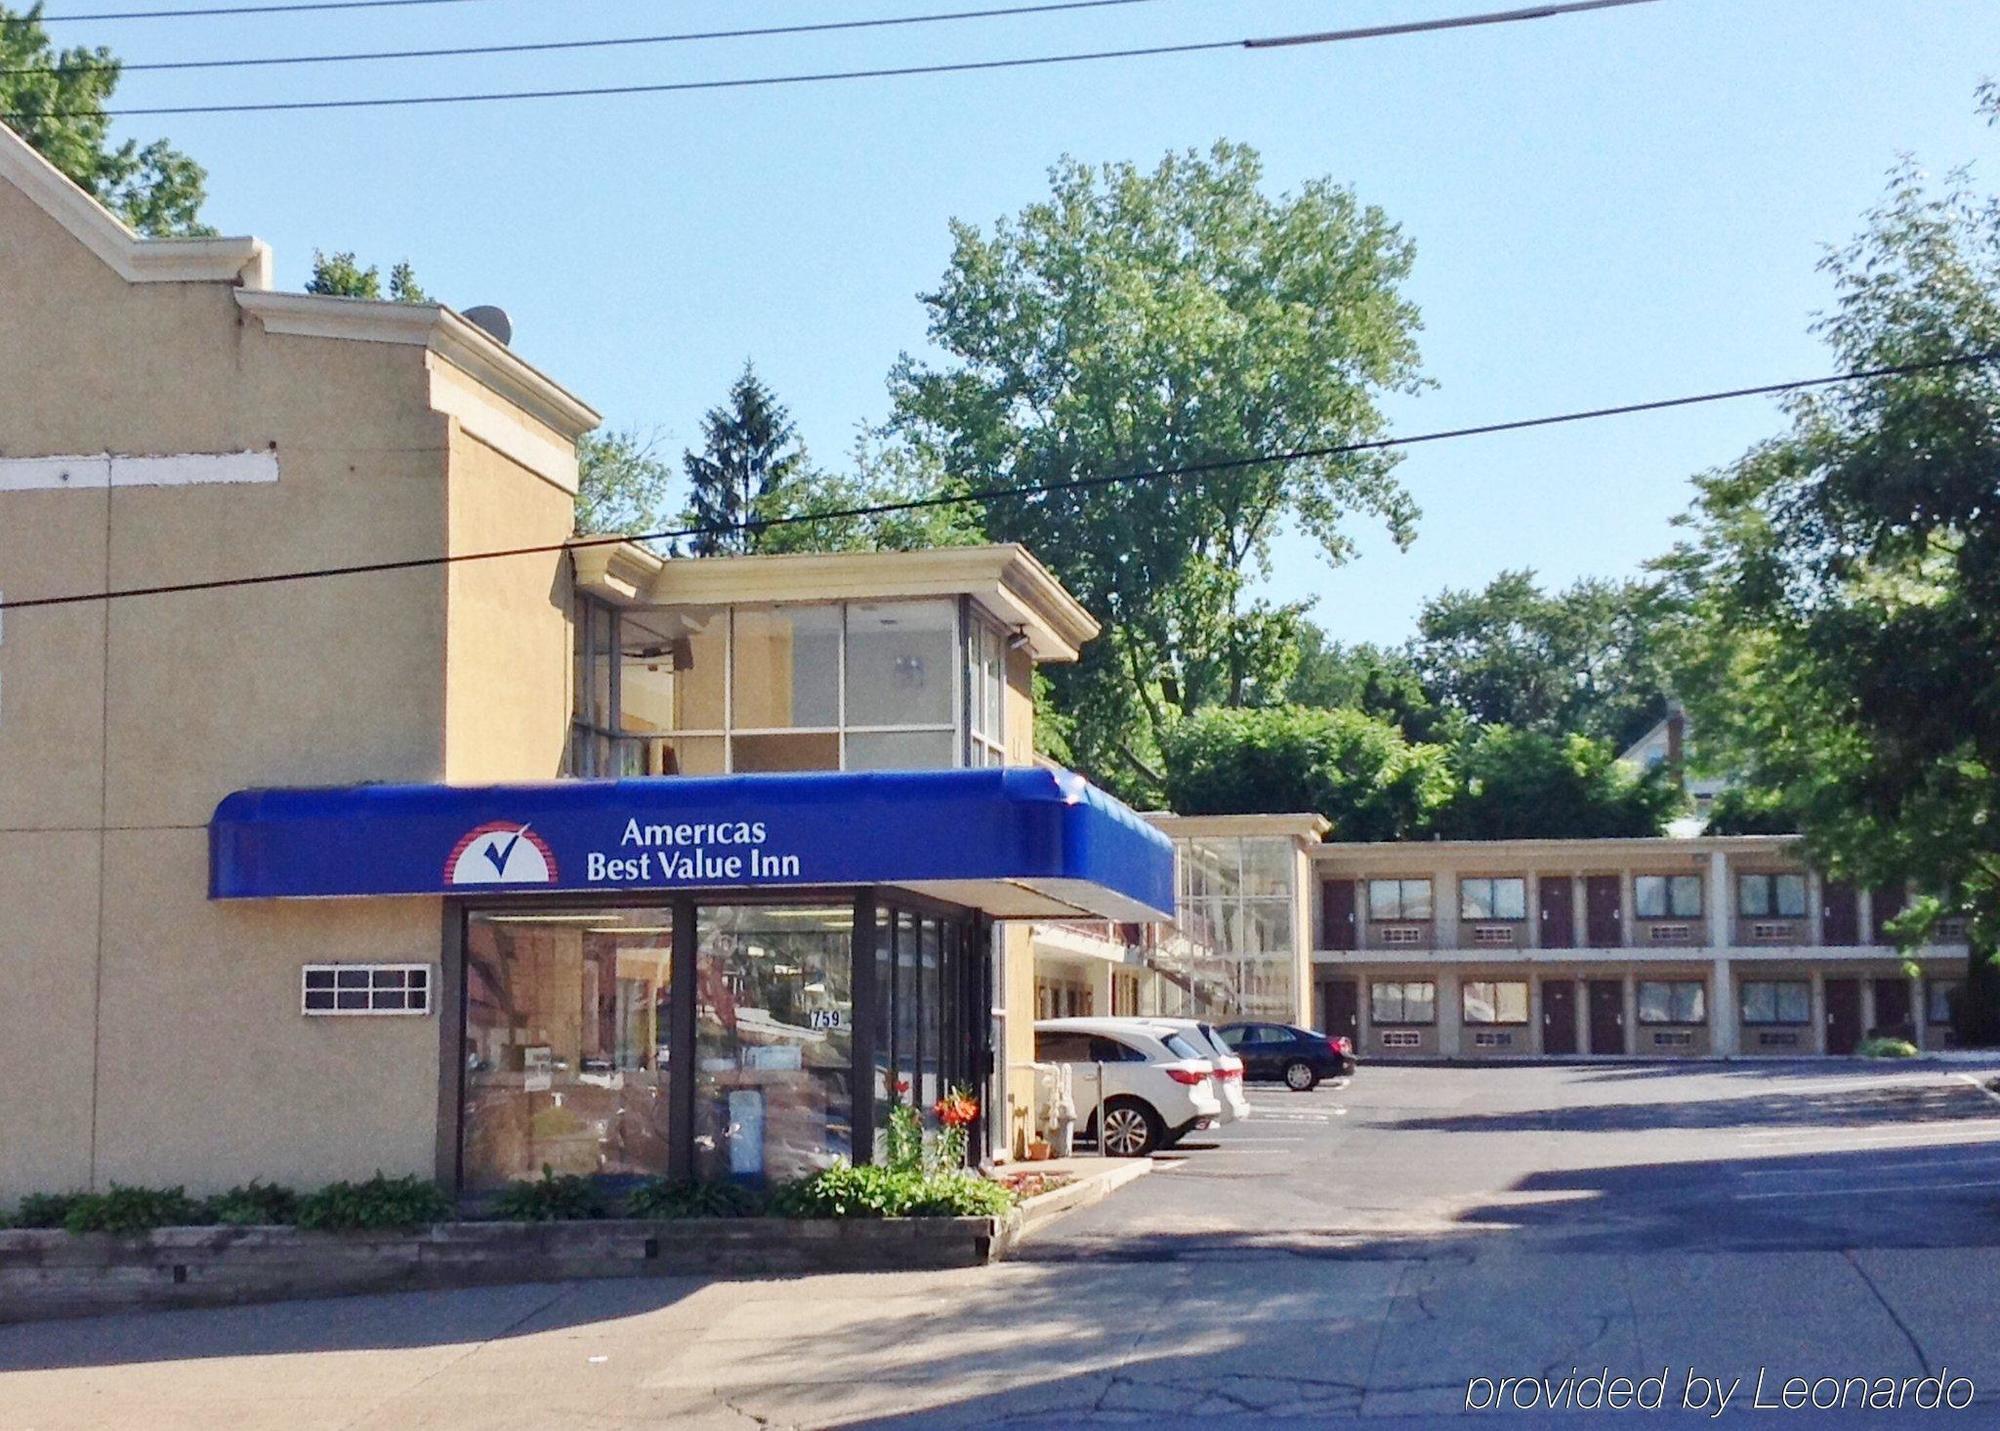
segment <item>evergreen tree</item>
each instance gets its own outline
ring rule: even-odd
[[[724,403],[710,410],[702,422],[703,449],[684,453],[683,466],[691,489],[685,525],[713,530],[691,538],[690,549],[697,556],[750,552],[759,549],[762,532],[742,525],[756,519],[806,465],[806,455],[787,411],[747,362]]]

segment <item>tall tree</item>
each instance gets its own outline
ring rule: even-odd
[[[1694,598],[1699,622],[1689,639],[1688,693],[1698,726],[1773,804],[1797,811],[1810,855],[1833,875],[1873,885],[1911,880],[1925,892],[1898,928],[1913,943],[1946,911],[1969,913],[1971,995],[1960,1015],[1975,1038],[2000,1039],[2000,663],[2000,367],[1990,360],[1839,385],[1790,402],[1790,430],[1700,481],[1687,537],[1665,563]],[[1906,160],[1858,239],[1823,260],[1838,302],[1819,326],[1844,368],[1867,369],[2000,353],[2000,199],[1975,193],[1962,172],[1938,191]]]
[[[1453,790],[1446,754],[1440,747],[1409,744],[1394,725],[1356,711],[1277,706],[1255,709],[1212,708],[1176,722],[1163,733],[1164,788],[1171,809],[1183,814],[1318,812],[1330,820],[1337,840],[1392,840],[1423,832]]]
[[[805,469],[807,458],[787,411],[747,362],[723,404],[709,411],[702,422],[703,449],[684,453],[683,467],[689,486],[688,526],[709,529],[690,539],[690,548],[696,556],[759,551],[765,534],[740,524],[753,521],[768,504],[781,500],[787,484]]]
[[[1585,580],[1554,594],[1544,593],[1531,570],[1504,571],[1482,590],[1448,590],[1424,603],[1410,654],[1430,699],[1475,721],[1553,734],[1583,734],[1623,746],[1643,734],[1667,711],[1669,682],[1665,632],[1675,616],[1674,601],[1659,582]]]
[[[952,256],[940,285],[925,297],[932,340],[950,359],[940,367],[906,356],[892,373],[893,427],[967,488],[1017,487],[1330,448],[1382,434],[1381,395],[1417,386],[1416,310],[1401,291],[1414,251],[1395,225],[1347,188],[1320,179],[1285,197],[1268,196],[1255,151],[1220,142],[1207,153],[1173,153],[1149,173],[1125,163],[1094,169],[1066,159],[1050,172],[1051,195],[987,230],[954,222]],[[1417,514],[1385,452],[1347,452],[1220,468],[1186,479],[1085,487],[987,502],[983,525],[996,539],[1025,541],[1107,625],[1079,665],[1054,675],[1056,701],[1073,723],[1075,757],[1102,780],[1144,794],[1162,731],[1202,706],[1276,699],[1296,655],[1299,612],[1249,598],[1274,533],[1289,522],[1310,533],[1331,561],[1352,552],[1344,520],[1355,511],[1382,520],[1400,543],[1410,539]]]
[[[1299,621],[1299,660],[1285,693],[1292,703],[1327,708],[1354,708],[1397,725],[1411,742],[1453,745],[1462,736],[1465,720],[1459,712],[1434,704],[1410,655],[1405,650],[1366,643],[1344,644],[1332,641],[1313,621]]]
[[[1658,835],[1685,803],[1671,772],[1663,767],[1641,773],[1620,762],[1612,744],[1575,733],[1564,735],[1483,725],[1453,753],[1455,784],[1452,796],[1432,817],[1430,833],[1456,839],[1597,838]]]
[[[93,195],[138,232],[152,236],[196,236],[214,232],[198,220],[205,193],[205,171],[162,138],[142,146],[134,139],[113,145],[105,107],[121,76],[118,60],[107,47],[55,49],[41,21],[44,6],[38,1],[20,12],[0,4],[0,113],[9,127],[85,191]]]
[[[305,285],[306,293],[380,300],[385,295],[380,272],[376,266],[361,267],[352,251],[326,253],[315,249],[312,274]],[[405,260],[392,266],[386,294],[392,302],[423,305],[431,300],[416,278],[413,266]]]
[[[671,466],[657,455],[657,442],[628,429],[586,435],[578,444],[579,467],[575,523],[576,532],[583,535],[641,534],[665,531],[675,521],[670,500]]]
[[[916,550],[975,544],[987,540],[973,505],[937,500],[955,495],[953,483],[935,470],[922,454],[902,445],[881,443],[864,434],[854,446],[852,475],[805,467],[759,501],[756,516],[779,524],[759,529],[756,549],[761,552]],[[883,507],[902,510],[869,511]]]

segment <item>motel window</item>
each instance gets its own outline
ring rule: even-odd
[[[1738,913],[1746,917],[1802,918],[1806,911],[1806,880],[1803,874],[1750,873],[1738,875]]]
[[[1468,981],[1462,985],[1462,1008],[1464,1023],[1488,1025],[1525,1025],[1528,1021],[1528,990],[1525,982]]]
[[[430,1013],[430,966],[418,964],[368,965],[307,964],[302,971],[302,1012],[308,1016],[337,1015],[424,1015]]]
[[[968,702],[970,737],[970,763],[975,766],[999,766],[1005,763],[1005,717],[1007,637],[991,623],[976,619],[969,625],[967,666],[971,681]]]
[[[1378,922],[1427,921],[1432,918],[1432,902],[1431,881],[1427,879],[1373,879],[1368,881],[1369,919]]]
[[[994,682],[1004,677],[1004,638],[982,624],[985,640],[960,648],[960,603],[953,599],[618,609],[587,596],[578,600],[575,623],[577,656],[570,773],[588,777],[853,769],[953,769],[969,758],[960,736],[970,723],[972,763],[1001,764],[1000,697],[985,688],[988,657]],[[977,694],[977,709],[961,711],[961,692]]]
[[[1637,988],[1638,1019],[1641,1024],[1697,1024],[1705,1022],[1705,986],[1699,981],[1647,981],[1639,981]]]
[[[1663,876],[1643,875],[1634,879],[1634,897],[1637,917],[1642,919],[1695,918],[1702,914],[1702,881],[1699,876],[1689,875]]]
[[[1810,984],[1801,980],[1752,980],[1741,984],[1741,1002],[1742,1020],[1747,1025],[1803,1025],[1810,1022]]]
[[[1928,980],[1926,987],[1927,1005],[1927,1022],[1934,1024],[1955,1024],[1963,986],[1958,980]]]
[[[1435,1021],[1435,984],[1430,981],[1409,981],[1405,982],[1373,982],[1370,987],[1371,1021],[1376,1025],[1432,1025]]]
[[[1518,921],[1526,918],[1525,880],[1519,877],[1503,878],[1474,877],[1460,880],[1461,918],[1478,921]]]

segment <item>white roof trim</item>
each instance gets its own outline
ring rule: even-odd
[[[127,282],[229,282],[256,289],[268,288],[272,279],[272,256],[269,247],[256,238],[146,238],[137,234],[5,125],[0,123],[0,178],[27,197]]]
[[[467,375],[571,440],[596,427],[602,420],[598,413],[485,332],[443,305],[402,303],[326,295],[279,293],[238,289],[235,298],[242,309],[258,319],[268,333],[427,347]]]

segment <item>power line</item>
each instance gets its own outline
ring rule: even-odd
[[[56,117],[148,117],[341,110],[660,94],[755,88],[1005,70],[1238,49],[1255,50],[1319,45],[1543,19],[1567,14],[1655,3],[1659,0],[1572,0],[1528,8],[1311,34],[1146,46],[1017,58],[664,83],[427,95],[129,107],[110,109],[13,111],[6,118],[33,119]]]
[[[1061,0],[1054,2],[904,16],[609,38],[451,47],[134,63],[116,60],[0,69],[3,75],[62,75],[109,70],[130,73],[454,58],[590,50],[744,38],[760,38],[895,27],[1156,3],[1160,0]]]
[[[1306,461],[1674,409],[1757,396],[1770,396],[1874,379],[2000,363],[2000,350],[1731,389],[1427,432],[1168,467],[985,489],[793,516],[644,533],[581,537],[559,543],[336,566],[87,593],[0,601],[0,612],[146,597],[251,587],[457,565],[462,563],[564,553],[632,542],[659,542],[1040,496],[1061,492],[1202,476],[1256,467]]]
[[[38,23],[45,24],[91,21],[113,21],[271,14],[369,9],[440,4],[477,3],[477,0],[312,0],[312,3],[293,3],[270,5],[234,5],[172,10],[153,10],[62,13],[38,16]],[[8,16],[8,23],[20,23],[26,17]]]

